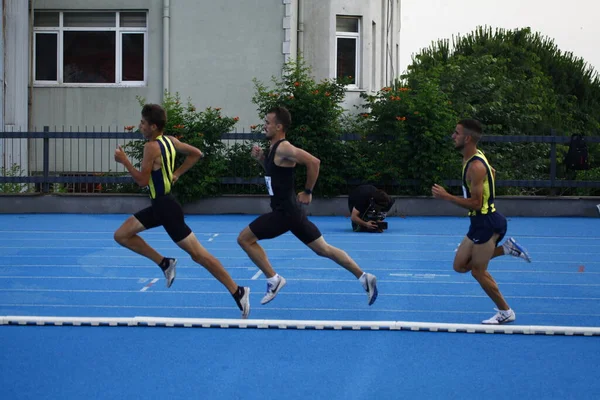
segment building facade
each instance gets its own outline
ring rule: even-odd
[[[600,59],[595,44],[600,28],[594,20],[600,6],[587,0],[573,0],[566,9],[558,0],[493,0],[485,2],[470,0],[452,2],[438,0],[95,0],[2,0],[0,46],[4,55],[0,60],[0,79],[3,89],[0,94],[0,127],[7,131],[40,131],[46,126],[53,130],[122,130],[125,125],[136,125],[139,119],[139,97],[151,102],[160,102],[164,91],[178,92],[184,101],[189,97],[197,108],[221,107],[225,115],[240,117],[236,130],[246,130],[260,120],[252,100],[254,90],[253,78],[268,83],[272,77],[280,77],[284,62],[303,56],[317,80],[352,75],[352,83],[347,87],[346,108],[352,112],[361,92],[373,92],[388,84],[406,70],[413,54],[440,38],[448,38],[457,33],[465,34],[482,25],[511,29],[526,26],[555,39],[559,47],[585,59],[591,66],[600,67]],[[8,167],[28,153],[29,143],[27,139],[13,139],[9,143],[0,139],[0,166]]]
[[[248,126],[259,121],[255,106],[251,101],[254,91],[253,78],[267,83],[274,76],[281,76],[283,62],[303,55],[318,80],[345,74],[353,77],[353,84],[348,87],[348,100],[351,104],[360,91],[377,90],[397,73],[399,37],[399,0],[224,0],[217,1],[177,0],[78,1],[68,0],[39,0],[34,2],[33,41],[33,90],[30,110],[32,127],[52,126],[99,126],[119,128],[138,122],[138,96],[154,102],[160,101],[164,90],[180,93],[183,99],[191,98],[198,107],[219,106],[226,115],[241,117],[239,125]]]
[[[92,2],[84,0],[4,0],[3,13],[7,22],[4,28],[4,125],[6,130],[41,131],[45,126],[52,130],[123,130],[124,126],[137,124],[139,117],[139,97],[151,102],[160,102],[164,92],[179,93],[184,101],[190,98],[197,108],[221,107],[225,115],[240,117],[236,129],[243,130],[260,121],[252,97],[255,91],[253,79],[268,83],[272,77],[281,77],[284,62],[303,56],[317,80],[352,75],[352,84],[348,86],[347,109],[358,102],[360,92],[377,90],[391,80],[398,71],[399,49],[399,0],[100,0]],[[12,140],[10,146],[4,144],[0,152],[3,166],[27,154],[27,140]]]

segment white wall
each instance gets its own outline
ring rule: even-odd
[[[510,29],[526,27],[531,27],[533,32],[538,32],[553,39],[560,50],[573,52],[575,56],[581,57],[598,71],[600,67],[600,54],[597,43],[600,36],[600,26],[598,16],[600,12],[600,3],[592,0],[572,0],[567,2],[554,0],[402,0],[401,10],[400,71],[404,72],[411,61],[411,56],[440,38],[449,38],[458,33],[465,34],[471,32],[478,26],[487,26]]]
[[[0,129],[8,131],[27,131],[28,119],[27,105],[28,101],[28,72],[29,58],[28,11],[28,5],[26,1],[8,0],[4,2],[4,47],[0,52],[4,52],[4,86],[0,89],[4,90],[4,102],[3,106],[4,118],[3,125]],[[23,174],[28,174],[27,139],[0,139],[4,141],[0,149],[3,153],[1,167],[11,168],[15,163]]]
[[[336,53],[335,55],[336,15],[362,17],[362,23],[360,37],[360,47],[361,61],[359,76],[359,85],[357,89],[348,90],[343,107],[349,111],[356,112],[355,105],[363,104],[363,100],[359,97],[361,92],[373,92],[388,84],[392,75],[390,71],[398,71],[398,57],[396,57],[396,46],[399,42],[398,11],[398,0],[302,0],[304,5],[304,47],[303,55],[306,62],[312,67],[312,71],[317,81],[335,77]],[[376,33],[374,41],[372,23],[376,24]],[[391,55],[384,51],[389,47]]]

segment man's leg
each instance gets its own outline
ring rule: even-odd
[[[275,272],[263,248],[258,243],[258,239],[249,226],[242,230],[237,238],[238,243],[257,267],[263,272],[267,279],[267,285],[266,292],[261,301],[262,305],[267,304],[275,298],[279,292],[287,283],[286,279]],[[273,236],[278,236],[277,233],[273,233]]]
[[[241,287],[234,281],[218,259],[208,252],[200,243],[193,232],[185,238],[177,242],[178,246],[188,253],[195,262],[201,265],[215,277],[219,282],[225,286],[233,297],[242,312],[242,318],[247,318],[250,311],[249,295],[250,291],[249,287]]]
[[[459,246],[455,257],[453,266],[455,271],[461,273],[465,273],[471,271],[472,268],[470,264],[471,260],[472,246],[473,248],[474,244],[469,238],[465,237]],[[508,254],[505,252],[503,244],[495,247],[492,254],[491,259]]]
[[[456,252],[453,264],[454,271],[461,273],[465,273],[471,271],[471,267],[470,265],[472,250],[474,244],[469,238],[465,236],[459,246]]]
[[[322,235],[315,240],[307,244],[307,246],[320,256],[328,258],[340,265],[353,274],[359,281],[367,293],[368,297],[368,305],[372,305],[378,297],[377,281],[375,276],[369,273],[364,273],[354,260],[344,251],[328,244]]]
[[[138,219],[131,215],[117,230],[114,234],[114,240],[121,245],[153,261],[159,266],[164,257],[161,255],[144,241],[138,234],[146,229]]]
[[[477,280],[483,289],[496,305],[499,310],[509,310],[510,308],[501,293],[497,284],[487,269],[489,262],[493,255],[496,247],[495,245],[498,235],[494,234],[490,240],[483,244],[473,245],[472,255],[470,264],[472,276]]]
[[[360,278],[362,276],[363,272],[353,259],[344,251],[328,244],[322,236],[306,245],[319,256],[328,258],[340,265],[353,274],[356,278]]]
[[[177,243],[178,246],[188,253],[195,262],[201,265],[217,279],[222,284],[226,287],[231,294],[234,294],[238,288],[238,286],[234,281],[218,259],[208,252],[200,243],[197,239],[194,233],[190,233],[187,237]]]
[[[242,230],[239,235],[237,241],[240,246],[247,254],[253,262],[264,274],[268,278],[273,278],[276,274],[263,248],[258,244],[258,239],[252,231],[251,231],[249,226],[248,226]]]

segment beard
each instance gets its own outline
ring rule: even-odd
[[[276,135],[273,133],[265,132],[265,135],[266,139],[271,139]]]

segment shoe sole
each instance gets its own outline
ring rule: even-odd
[[[281,289],[285,286],[287,282],[285,278],[282,277],[279,283],[279,284],[275,290],[273,296],[269,299],[265,301],[266,300],[261,300],[261,305],[264,305],[272,301],[277,295]]]
[[[515,238],[509,238],[509,240],[514,247],[525,256],[524,260],[529,263],[531,263],[531,259],[528,253],[523,247],[516,243],[517,242],[513,239]]]
[[[480,324],[489,325],[501,325],[514,322],[516,319],[516,314],[515,312],[512,319],[502,321],[502,322],[495,320],[497,322],[487,322],[488,320],[480,322],[482,323]]]
[[[516,318],[514,319],[501,322],[490,322],[482,321],[481,324],[488,325],[502,325],[514,322],[516,319]]]
[[[372,280],[373,284],[371,288],[370,289],[369,293],[371,293],[371,289],[373,291],[373,295],[370,298],[368,304],[370,306],[375,302],[378,296],[378,291],[376,283],[376,278],[374,275]]]

